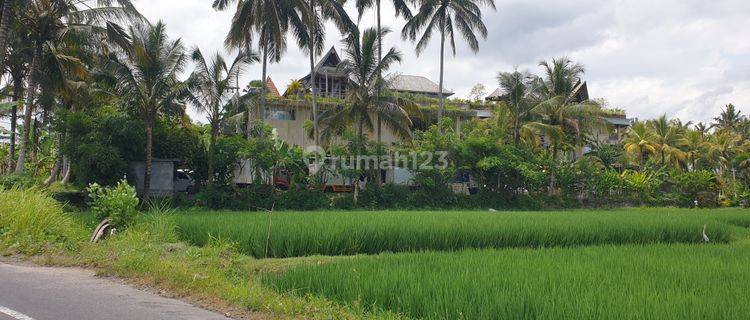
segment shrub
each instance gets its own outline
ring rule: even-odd
[[[24,174],[9,174],[11,175],[0,176],[0,189],[29,189],[34,187],[37,183],[33,176]]]
[[[367,208],[382,209],[402,208],[407,206],[404,200],[406,195],[410,193],[409,187],[392,184],[387,184],[383,186],[380,186],[375,183],[368,185],[366,189],[362,191],[358,200],[358,206]]]
[[[716,178],[713,173],[706,171],[696,171],[672,175],[673,190],[677,195],[678,205],[685,207],[689,207],[694,206],[694,201],[698,201],[700,206],[707,207],[714,207],[718,205]]]
[[[329,198],[324,192],[320,190],[300,188],[296,188],[285,192],[281,195],[277,204],[278,209],[307,211],[321,209],[329,208],[331,203]]]
[[[25,254],[33,254],[40,253],[52,247],[72,248],[76,246],[77,241],[84,237],[83,231],[77,228],[71,218],[65,215],[58,203],[41,191],[33,189],[25,190],[11,189],[9,190],[0,190],[0,246],[5,247],[14,252]]]
[[[91,202],[91,208],[97,214],[97,218],[101,220],[110,219],[110,224],[115,228],[126,228],[134,219],[137,214],[137,206],[140,204],[136,194],[135,188],[129,185],[125,181],[121,181],[114,187],[105,188],[97,184],[92,184],[87,188]]]
[[[276,190],[271,186],[258,184],[239,188],[229,185],[216,185],[204,188],[196,197],[196,205],[216,210],[221,209],[253,211],[264,210],[270,210],[277,201]]]

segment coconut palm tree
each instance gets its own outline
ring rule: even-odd
[[[694,171],[698,170],[698,165],[704,155],[708,153],[712,146],[706,135],[702,132],[697,130],[688,130],[684,136],[684,150],[687,161],[687,169]]]
[[[568,103],[573,97],[571,96],[576,85],[580,82],[585,70],[584,66],[571,60],[567,57],[553,59],[551,62],[543,61],[538,64],[544,68],[544,85],[540,88],[540,92],[548,99],[559,96],[563,96]]]
[[[505,101],[508,108],[512,114],[513,120],[512,131],[514,144],[518,145],[521,138],[522,121],[528,117],[532,109],[539,101],[535,95],[539,82],[539,78],[526,71],[520,72],[517,69],[513,72],[500,72],[497,77],[500,87],[505,93]]]
[[[319,115],[317,101],[317,91],[315,88],[314,79],[316,78],[315,61],[315,57],[322,53],[325,36],[325,29],[324,25],[325,21],[329,21],[333,22],[340,32],[345,33],[355,27],[355,25],[343,7],[345,0],[287,0],[291,3],[287,6],[294,9],[298,14],[289,14],[290,30],[303,52],[308,55],[310,71],[310,87],[312,98],[311,102],[313,115],[313,135],[316,145],[320,145]]]
[[[321,136],[327,141],[340,134],[348,127],[354,127],[359,139],[367,132],[371,132],[375,130],[373,115],[383,120],[383,124],[395,134],[402,138],[411,138],[411,122],[410,115],[419,116],[419,110],[415,104],[393,95],[383,95],[379,94],[388,84],[380,75],[388,71],[393,64],[401,61],[401,54],[392,47],[380,60],[377,56],[376,47],[380,37],[377,30],[373,28],[365,30],[361,35],[358,29],[354,28],[344,42],[346,46],[344,53],[343,70],[350,75],[352,82],[346,96],[347,105],[342,108],[325,112],[321,120],[324,127]]]
[[[239,53],[232,63],[228,65],[223,57],[218,53],[208,62],[200,49],[196,48],[192,53],[192,59],[196,66],[187,83],[190,93],[189,97],[192,104],[197,110],[207,115],[210,127],[210,139],[208,151],[208,185],[214,184],[214,154],[220,125],[225,115],[225,108],[232,93],[234,79],[244,72],[244,68],[253,60],[257,60],[257,56],[243,52]]]
[[[636,122],[626,133],[623,141],[626,154],[637,159],[640,165],[643,166],[646,162],[647,158],[649,154],[656,154],[657,150],[654,141],[655,139],[654,134],[649,126],[644,122]]]
[[[377,31],[381,36],[386,32],[383,32],[381,17],[381,0],[357,0],[356,5],[358,12],[360,21],[365,11],[374,7],[376,12],[376,21]],[[406,0],[391,0],[392,4],[396,11],[396,17],[402,16],[407,20],[412,18],[412,14]],[[377,139],[378,143],[382,143],[382,121],[378,116],[377,123]],[[378,53],[378,60],[382,60],[383,56],[383,51],[382,46],[383,42],[383,38],[379,38],[377,47]],[[384,77],[381,73],[379,77]],[[379,96],[382,92],[378,92]]]
[[[726,131],[735,132],[741,126],[742,122],[746,119],[742,112],[738,110],[733,104],[728,104],[722,111],[719,117],[714,118],[714,122],[712,125],[712,127],[720,131]]]
[[[414,41],[419,37],[416,47],[416,52],[419,56],[427,47],[434,33],[438,33],[440,38],[440,64],[438,121],[442,120],[445,106],[444,91],[444,66],[446,41],[450,46],[455,57],[456,51],[454,29],[456,29],[468,44],[470,49],[476,53],[479,49],[479,37],[487,38],[487,29],[482,19],[482,12],[480,6],[488,6],[494,10],[495,6],[494,0],[420,0],[417,13],[405,24],[402,33],[402,38]]]
[[[14,15],[15,8],[17,0],[3,0],[1,5],[0,14],[0,70],[3,70],[5,67],[5,62],[8,44],[9,44],[9,33],[11,28],[12,22],[11,20],[15,20]]]
[[[679,167],[680,162],[685,158],[685,154],[681,149],[685,144],[686,142],[683,135],[683,127],[675,125],[667,120],[666,115],[663,115],[657,119],[649,121],[649,123],[654,135],[654,144],[660,157],[660,163],[663,165],[670,163],[676,167]]]
[[[144,20],[129,0],[62,0],[58,1],[40,0],[21,1],[16,12],[17,18],[28,31],[31,41],[28,45],[32,48],[33,56],[29,69],[26,103],[24,118],[24,131],[21,138],[19,152],[19,158],[16,164],[15,172],[20,173],[24,172],[25,160],[29,147],[29,143],[31,116],[35,108],[40,74],[44,52],[51,52],[51,46],[72,34],[79,32],[87,32],[92,35],[104,36],[109,31],[122,29],[111,21],[140,21]]]
[[[239,0],[237,8],[230,29],[225,42],[228,47],[244,48],[248,53],[253,38],[248,35],[256,34],[262,62],[262,71],[261,100],[259,114],[261,121],[265,120],[267,105],[267,89],[265,83],[267,79],[267,68],[268,62],[279,63],[287,48],[287,42],[286,35],[289,29],[290,15],[297,15],[294,5],[296,1],[260,0],[253,1]],[[224,10],[231,0],[219,0],[214,3],[214,8]]]
[[[165,26],[161,21],[154,25],[138,25],[129,28],[129,33],[126,38],[115,39],[114,44],[119,52],[111,54],[105,66],[106,70],[111,76],[115,82],[114,93],[120,96],[124,105],[132,107],[146,124],[146,170],[144,180],[144,199],[148,201],[149,197],[153,154],[153,132],[156,120],[160,113],[176,108],[181,108],[180,99],[185,93],[186,85],[177,79],[178,75],[182,72],[187,59],[184,47],[180,39],[172,41],[168,39]]]

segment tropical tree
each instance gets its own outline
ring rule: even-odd
[[[657,119],[649,121],[649,125],[651,128],[654,135],[654,144],[660,157],[660,163],[663,165],[672,164],[675,168],[679,168],[680,163],[684,160],[686,154],[682,151],[682,147],[686,144],[683,134],[683,127],[674,124],[667,120],[666,115],[664,115]]]
[[[267,106],[267,62],[279,63],[287,48],[287,42],[286,35],[289,29],[289,19],[299,20],[294,6],[296,1],[259,0],[257,1],[239,1],[230,29],[225,42],[228,47],[235,47],[244,48],[249,53],[252,40],[251,34],[257,34],[258,46],[261,54],[262,68],[262,83],[261,87],[259,116],[261,121],[265,121]],[[230,0],[219,0],[214,3],[214,8],[221,10],[225,9]]]
[[[244,69],[253,59],[257,60],[256,56],[241,51],[229,66],[223,57],[218,53],[208,62],[200,49],[196,48],[192,53],[192,59],[196,66],[187,83],[190,93],[189,97],[192,104],[197,110],[207,115],[210,127],[210,138],[208,150],[208,185],[214,184],[214,165],[213,156],[216,146],[216,141],[221,123],[225,116],[226,107],[232,94],[233,86],[232,81],[242,73]]]
[[[645,164],[649,154],[656,154],[657,150],[654,142],[655,140],[654,134],[649,126],[644,122],[636,122],[628,131],[625,136],[623,141],[626,154],[627,154],[633,158],[638,159],[638,163],[642,166]]]
[[[714,122],[712,125],[712,127],[720,131],[724,131],[737,132],[737,131],[745,120],[747,118],[732,104],[728,104],[722,111],[719,117],[713,118]]]
[[[9,42],[9,33],[11,28],[12,22],[11,20],[15,20],[14,17],[14,13],[17,0],[2,0],[0,12],[0,70],[3,70],[5,67],[5,62],[8,44]]]
[[[684,136],[684,151],[687,162],[686,168],[691,171],[699,170],[699,164],[702,158],[709,153],[712,147],[713,147],[710,141],[708,141],[707,137],[703,132],[696,130],[688,130]]]
[[[168,39],[165,26],[161,21],[154,25],[138,25],[129,28],[129,34],[125,37],[115,38],[113,42],[119,52],[111,54],[106,64],[106,69],[115,82],[114,93],[120,96],[124,105],[132,108],[146,124],[146,170],[144,180],[144,200],[149,199],[153,154],[153,132],[156,119],[161,113],[176,109],[180,110],[184,108],[179,99],[185,94],[186,85],[178,80],[178,75],[182,72],[187,59],[184,47],[180,39],[172,41]]]
[[[482,12],[480,6],[488,6],[494,10],[495,6],[494,0],[420,0],[417,13],[405,25],[402,32],[402,38],[414,41],[419,37],[415,50],[419,56],[427,47],[434,33],[438,33],[440,38],[440,58],[439,97],[438,122],[442,119],[445,107],[444,90],[444,71],[445,49],[446,41],[450,45],[454,56],[456,55],[455,34],[455,28],[468,44],[470,49],[476,53],[479,49],[479,36],[486,39],[488,32],[482,18]]]
[[[35,107],[40,74],[45,50],[49,52],[54,51],[50,47],[70,35],[79,32],[86,32],[92,35],[104,35],[107,30],[117,30],[122,29],[111,21],[134,21],[143,19],[129,0],[64,0],[58,1],[40,0],[20,1],[16,14],[17,18],[29,32],[29,37],[31,41],[28,45],[32,48],[33,56],[29,69],[28,84],[26,91],[26,105],[24,117],[24,131],[22,135],[19,151],[19,158],[16,164],[15,172],[20,173],[24,172],[25,160],[29,147],[29,142],[31,117]]]
[[[376,14],[376,29],[380,37],[377,42],[378,60],[383,60],[383,50],[382,46],[383,42],[383,35],[387,33],[382,29],[381,12],[381,0],[357,0],[356,5],[358,12],[360,21],[365,11],[374,7]],[[406,0],[391,0],[392,3],[396,11],[396,17],[402,16],[407,20],[412,18],[412,14]],[[377,123],[377,139],[378,143],[382,142],[382,120],[378,116]],[[379,77],[384,77],[381,73]],[[378,91],[378,95],[380,95],[381,91]]]
[[[571,95],[576,86],[581,80],[582,75],[586,72],[583,65],[576,63],[567,57],[552,59],[552,62],[543,61],[538,64],[544,68],[544,80],[543,85],[540,89],[540,93],[544,95],[548,99],[559,96],[563,97],[566,103],[570,101],[573,97]]]
[[[326,127],[321,134],[326,141],[337,135],[341,135],[343,131],[350,126],[355,128],[358,138],[362,137],[366,132],[371,132],[375,130],[373,115],[381,119],[384,125],[400,138],[411,138],[411,123],[410,115],[419,115],[419,110],[416,105],[394,95],[378,94],[387,87],[387,82],[380,75],[388,71],[393,64],[401,61],[401,54],[392,47],[380,60],[377,56],[376,47],[380,38],[377,29],[367,29],[360,35],[358,28],[354,28],[344,42],[346,46],[343,67],[344,72],[350,75],[352,83],[346,97],[347,103],[345,107],[325,112],[320,122]]]
[[[319,113],[317,102],[317,91],[315,87],[314,80],[316,78],[315,61],[316,55],[322,54],[325,36],[324,21],[330,21],[334,23],[341,33],[345,33],[356,27],[343,7],[345,0],[288,0],[292,3],[288,6],[297,12],[297,15],[289,15],[290,30],[296,39],[298,45],[309,58],[310,74],[310,88],[312,96],[313,128],[313,134],[316,145],[320,145]]]
[[[513,141],[517,146],[520,142],[523,120],[528,117],[533,107],[539,102],[534,95],[536,86],[539,82],[537,77],[525,71],[521,72],[517,70],[513,72],[500,72],[497,77],[500,87],[505,92],[505,101],[508,108],[512,114],[513,120]]]

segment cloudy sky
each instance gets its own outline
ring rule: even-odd
[[[484,18],[489,30],[488,38],[481,43],[480,53],[474,54],[459,40],[457,56],[446,59],[446,87],[455,91],[458,97],[466,97],[473,86],[482,83],[491,92],[496,86],[495,77],[499,71],[511,71],[515,67],[539,73],[538,61],[566,55],[586,66],[586,77],[592,98],[605,98],[614,107],[625,109],[631,117],[643,119],[666,115],[692,121],[708,121],[728,103],[733,103],[746,113],[750,113],[750,0],[583,0],[571,1],[543,0],[496,0],[497,11],[485,10]],[[181,37],[188,47],[198,46],[205,52],[223,50],[223,42],[233,12],[216,12],[210,7],[212,0],[137,0],[136,5],[151,21],[164,20],[172,37]],[[439,75],[438,40],[418,58],[411,42],[401,40],[399,33],[405,21],[395,18],[393,9],[384,1],[383,23],[395,31],[387,40],[387,47],[395,47],[403,53],[405,62],[391,70],[395,73],[421,75],[437,80]],[[304,76],[309,68],[304,55],[292,44],[281,64],[269,66],[269,74],[283,91],[290,80]],[[329,25],[327,35],[327,46],[340,48],[341,35]],[[246,81],[260,78],[260,66],[253,66],[248,71]],[[374,13],[368,13],[360,23],[361,28],[374,25]],[[346,6],[352,16],[357,16],[352,4]]]

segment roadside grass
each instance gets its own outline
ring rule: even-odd
[[[0,253],[9,254],[21,254],[32,255],[51,250],[74,249],[82,239],[86,237],[85,232],[76,226],[74,220],[62,212],[61,206],[40,190],[23,191],[17,189],[5,190],[0,189]]]
[[[238,253],[235,246],[228,242],[213,240],[202,247],[194,247],[179,241],[176,233],[175,214],[154,212],[139,216],[134,225],[98,244],[88,244],[88,232],[92,230],[90,214],[64,213],[60,205],[39,190],[5,190],[0,193],[0,254],[21,256],[46,265],[93,268],[101,275],[117,276],[137,285],[143,285],[177,298],[182,298],[209,309],[225,312],[236,318],[268,319],[287,318],[325,319],[402,319],[389,311],[368,312],[363,308],[343,306],[319,297],[279,293],[260,282],[260,275],[269,272],[279,272],[301,264],[320,264],[330,262],[332,258],[322,257],[282,260],[258,260]]]
[[[261,261],[238,253],[231,243],[213,240],[204,247],[194,247],[177,241],[173,215],[153,214],[141,217],[141,221],[121,234],[105,241],[99,245],[87,245],[76,255],[63,259],[58,259],[55,263],[67,265],[81,265],[94,268],[102,274],[131,279],[137,283],[164,290],[174,297],[185,298],[206,308],[228,312],[230,316],[246,318],[269,318],[302,317],[312,319],[344,318],[349,319],[367,318],[398,319],[399,317],[386,311],[368,313],[362,308],[343,307],[314,296],[299,296],[291,294],[280,294],[259,282],[260,273],[278,272],[300,264],[316,264],[329,262],[330,258],[323,257],[291,260]]]
[[[705,245],[664,244],[641,246],[606,246],[579,248],[557,248],[537,250],[510,249],[506,250],[473,250],[451,253],[405,253],[358,257],[326,264],[302,265],[283,272],[266,274],[262,281],[282,292],[295,292],[302,296],[310,294],[350,305],[384,309],[421,319],[746,319],[750,313],[750,272],[750,243],[737,244]]]
[[[726,243],[745,234],[742,226],[750,226],[750,216],[737,209],[695,210],[658,208],[654,209],[603,210],[585,210],[562,212],[471,212],[467,211],[431,212],[394,212],[390,211],[350,212],[280,212],[266,213],[244,212],[208,212],[196,211],[178,215],[176,219],[180,237],[193,245],[204,246],[213,237],[236,243],[239,251],[258,258],[271,257],[279,258],[318,255],[341,255],[376,254],[385,252],[456,251],[465,249],[566,247],[611,244],[697,243],[702,242],[702,229],[705,224],[713,242]]]

